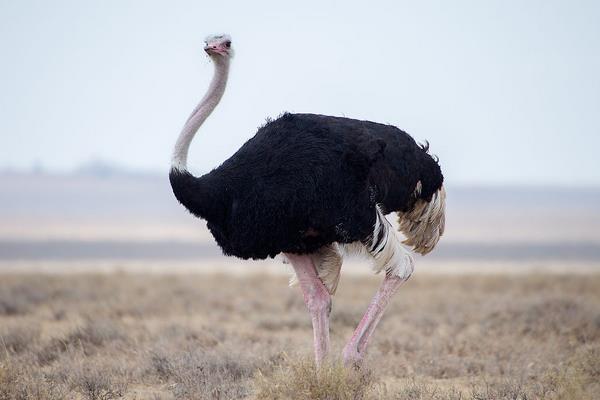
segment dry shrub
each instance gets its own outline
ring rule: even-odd
[[[168,353],[161,349],[162,350],[153,350],[149,352],[149,367],[146,372],[157,377],[164,382],[171,378],[174,375],[175,369],[170,356]]]
[[[196,400],[201,399],[235,399],[242,398],[248,394],[248,379],[259,366],[259,360],[247,358],[226,350],[212,351],[195,350],[190,352],[180,353],[170,357],[154,357],[153,361],[156,372],[174,383],[172,387],[173,393],[176,399]]]
[[[36,353],[37,362],[40,366],[44,366],[50,364],[59,358],[61,354],[68,350],[68,348],[65,342],[61,340],[57,339],[53,339],[46,345],[40,348]]]
[[[7,364],[9,365],[0,365],[0,400],[57,400],[66,398],[67,388],[63,385],[50,380],[39,371],[37,371],[30,366]]]
[[[46,365],[52,363],[63,353],[72,348],[76,348],[82,350],[85,355],[91,355],[95,353],[98,348],[104,346],[106,343],[118,341],[125,341],[126,337],[120,328],[112,321],[106,319],[104,320],[90,320],[82,327],[77,328],[65,337],[60,339],[56,338],[51,341],[37,352],[38,362],[42,365]]]
[[[73,390],[79,393],[87,400],[109,400],[121,398],[125,395],[127,388],[126,372],[117,368],[87,364],[75,370],[73,375],[70,379],[70,385]]]
[[[552,387],[552,391],[556,399],[570,399],[589,400],[596,399],[597,395],[600,391],[600,345],[596,344],[587,346],[578,350],[574,356],[569,361],[566,366],[547,375],[545,379],[547,385]]]
[[[259,371],[254,378],[255,394],[257,399],[270,399],[343,400],[359,400],[373,398],[376,382],[374,375],[368,368],[364,367],[360,369],[346,368],[340,361],[328,362],[317,369],[312,359],[303,358],[298,360],[288,360],[282,365],[275,368],[271,374],[266,375]]]
[[[5,328],[0,332],[0,356],[0,360],[4,356],[11,354],[20,354],[28,349],[36,343],[40,335],[40,329],[38,325],[26,324],[22,326],[13,326]]]
[[[600,383],[600,343],[595,345],[589,345],[579,349],[576,353],[572,361],[572,364],[574,368],[581,372],[581,374],[588,378],[588,381]]]
[[[106,343],[125,339],[125,336],[120,328],[113,321],[106,319],[100,320],[90,320],[82,327],[78,328],[66,338],[66,343],[79,344],[85,346],[90,346],[101,347]]]
[[[499,382],[486,382],[482,385],[477,385],[473,387],[471,394],[471,400],[524,400],[540,398],[520,382],[513,380],[506,380]]]

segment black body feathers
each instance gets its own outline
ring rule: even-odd
[[[443,177],[437,162],[406,133],[393,126],[345,118],[308,114],[284,114],[279,118],[266,124],[231,157],[220,166],[204,176],[197,178],[185,171],[171,170],[170,179],[175,196],[193,214],[207,220],[208,227],[225,254],[245,258],[261,259],[274,256],[281,252],[308,253],[333,242],[347,243],[365,239],[372,233],[376,215],[375,208],[378,204],[384,213],[410,210],[418,198],[429,201],[434,193],[442,187]],[[414,194],[418,180],[422,189],[416,198]]]

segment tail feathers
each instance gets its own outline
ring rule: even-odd
[[[398,213],[399,230],[407,237],[403,243],[407,245],[412,246],[414,251],[423,255],[429,253],[435,246],[444,232],[445,226],[445,203],[446,193],[443,186],[434,194],[429,202],[422,199],[417,200],[412,210]],[[419,181],[415,190],[415,197],[420,194],[421,185]]]

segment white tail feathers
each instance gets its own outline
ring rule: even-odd
[[[409,251],[402,247],[401,243],[395,231],[390,223],[381,211],[379,207],[376,208],[376,220],[372,236],[364,245],[366,250],[374,260],[373,269],[377,273],[385,269],[387,276],[396,276],[406,281],[414,271],[414,261],[412,256]]]
[[[412,210],[405,212],[398,212],[398,217],[399,229],[406,237],[404,244],[412,246],[414,251],[424,255],[430,252],[435,246],[444,232],[445,226],[445,205],[446,193],[443,186],[436,192],[435,192],[429,202],[421,199],[417,200]],[[421,189],[421,182],[419,181],[415,189],[415,196],[419,196]]]

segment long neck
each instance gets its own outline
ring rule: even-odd
[[[181,171],[187,170],[187,157],[190,144],[199,128],[217,106],[221,99],[225,90],[228,77],[229,67],[229,59],[222,57],[213,57],[214,68],[214,74],[211,82],[208,91],[194,110],[186,122],[177,140],[173,153],[171,167],[174,169]]]

